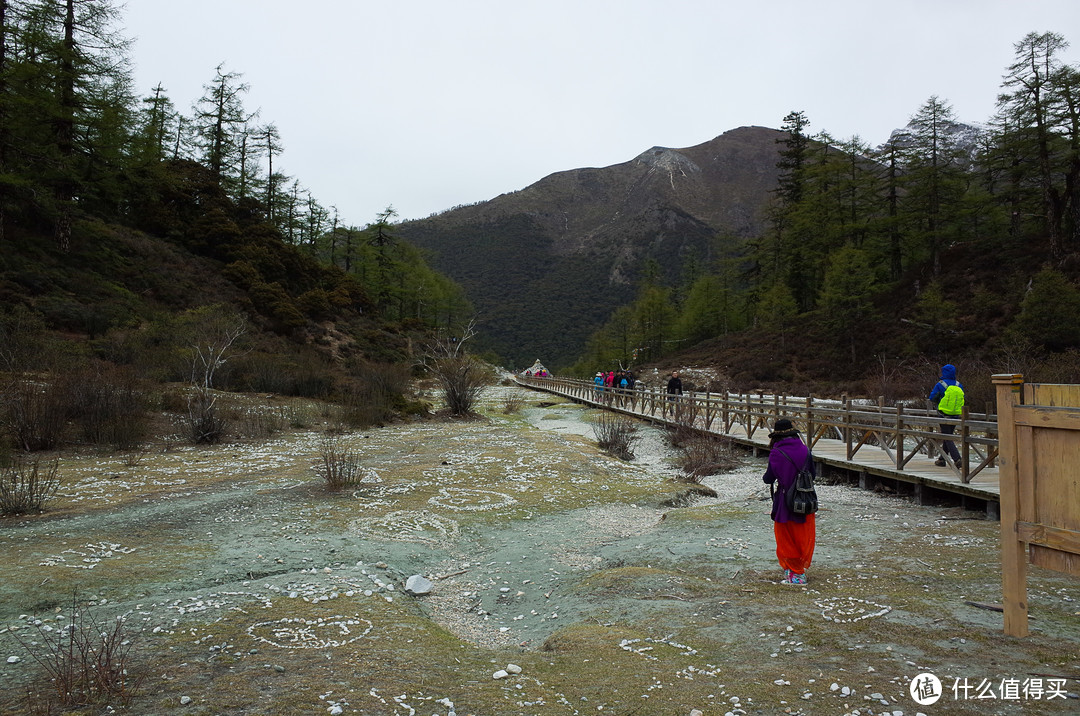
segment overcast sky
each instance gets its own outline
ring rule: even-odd
[[[136,89],[144,97],[160,81],[177,108],[188,114],[221,63],[251,86],[243,103],[279,128],[286,151],[274,167],[299,180],[323,205],[337,207],[344,223],[363,226],[391,204],[405,220],[520,189],[555,171],[624,163],[652,146],[690,147],[746,124],[778,128],[788,111],[804,110],[814,131],[880,144],[934,94],[950,103],[961,122],[988,120],[1015,43],[1029,32],[1057,31],[1073,43],[1063,58],[1080,64],[1080,0],[548,0],[127,0],[122,22],[133,43]]]

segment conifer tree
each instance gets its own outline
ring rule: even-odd
[[[5,91],[0,97],[4,105],[5,164],[36,187],[25,192],[27,198],[52,220],[57,244],[64,252],[69,247],[75,196],[92,197],[104,187],[94,182],[108,179],[122,168],[117,166],[130,124],[130,82],[126,51],[129,43],[114,28],[120,13],[112,0],[39,0],[17,4],[5,3]],[[16,39],[17,51],[9,53],[7,39]]]
[[[950,133],[956,122],[951,106],[937,96],[932,96],[912,118],[909,124],[907,172],[905,177],[907,214],[917,226],[928,252],[933,274],[937,276],[941,271],[940,257],[947,233],[957,227],[959,203],[964,190],[964,169],[961,156]]]
[[[204,93],[194,107],[194,121],[197,140],[202,153],[202,159],[219,185],[228,189],[238,172],[241,129],[253,117],[244,110],[242,98],[250,88],[247,84],[240,82],[241,74],[233,72],[225,72],[221,63],[215,69],[215,78],[204,87]]]
[[[1055,98],[1053,80],[1061,65],[1059,54],[1069,46],[1063,36],[1053,32],[1041,33],[1031,32],[1014,45],[1014,61],[1009,67],[1002,84],[1004,91],[998,98],[999,111],[1019,129],[1015,136],[1036,167],[1035,178],[1040,191],[1043,225],[1048,237],[1051,255],[1059,259],[1064,253],[1063,219],[1065,212],[1065,197],[1056,179],[1058,162],[1053,109]]]

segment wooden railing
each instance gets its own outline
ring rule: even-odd
[[[569,378],[516,376],[519,383],[566,396],[575,400],[668,423],[719,434],[732,435],[738,430],[751,440],[759,433],[767,434],[778,417],[787,417],[802,431],[811,448],[824,438],[844,441],[848,460],[854,460],[859,451],[869,446],[886,452],[896,470],[902,471],[913,457],[924,452],[932,457],[942,452],[942,444],[949,439],[955,443],[962,457],[957,468],[949,458],[944,462],[966,483],[988,466],[994,466],[998,456],[997,420],[995,415],[964,412],[959,418],[944,418],[934,410],[908,407],[867,404],[844,397],[836,400],[757,394],[727,394],[689,392],[675,397],[655,388],[622,389],[605,387],[601,389],[589,381]],[[940,425],[953,424],[955,435],[940,433]]]
[[[997,389],[1001,438],[1000,500],[1004,627],[1007,634],[1019,637],[1028,636],[1027,562],[1080,577],[1080,483],[1076,476],[1076,465],[1080,457],[1080,385],[1025,384],[1020,374],[1003,374],[991,377]]]

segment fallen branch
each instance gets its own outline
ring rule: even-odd
[[[1003,606],[999,605],[982,603],[971,601],[965,601],[964,603],[970,606],[976,607],[982,609],[998,612],[1003,612]]]
[[[434,580],[440,580],[466,573],[470,570],[468,568],[444,575],[438,575],[433,577]]]

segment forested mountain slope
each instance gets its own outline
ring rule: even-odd
[[[776,185],[778,152],[783,133],[762,127],[742,127],[705,143],[685,149],[651,148],[630,161],[609,167],[577,169],[553,174],[524,189],[420,221],[403,223],[398,229],[403,237],[432,253],[434,265],[462,285],[478,309],[487,344],[511,364],[524,364],[538,357],[556,364],[567,364],[579,355],[587,338],[618,307],[632,301],[643,266],[652,259],[665,281],[677,281],[687,265],[709,263],[764,230],[765,208]]]

